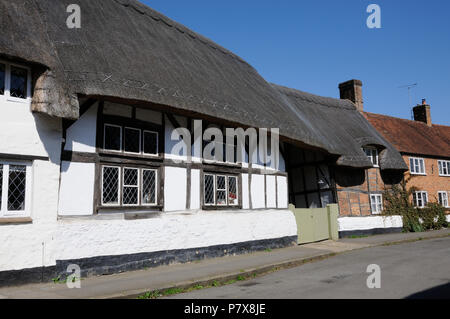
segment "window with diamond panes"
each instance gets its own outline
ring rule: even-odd
[[[30,199],[28,192],[30,191],[30,174],[29,170],[31,166],[29,164],[11,163],[0,163],[0,217],[13,216],[24,216],[29,214],[28,200]]]
[[[204,197],[205,205],[214,205],[215,203],[215,186],[214,188],[215,180],[215,175],[205,174],[204,179]]]
[[[141,136],[141,131],[138,129],[131,128],[125,127],[124,132],[124,148],[125,152],[135,153],[139,153],[141,152],[140,148]]]
[[[157,201],[156,200],[156,189],[157,185],[156,178],[157,174],[156,170],[143,169],[142,172],[142,205],[156,205]]]
[[[204,204],[207,206],[238,206],[238,177],[236,176],[217,175],[211,174],[204,174]]]
[[[237,177],[233,176],[229,176],[228,179],[228,205],[232,206],[237,205],[238,205],[238,195],[237,190],[238,192],[237,183]]]
[[[11,66],[10,87],[10,96],[12,97],[24,99],[27,98],[27,81],[28,73],[27,69],[22,68],[14,66]]]
[[[144,154],[157,155],[158,153],[158,134],[157,132],[147,131],[143,131],[143,152]]]
[[[6,73],[6,67],[5,65],[0,63],[0,95],[4,95],[5,91]]]
[[[10,165],[9,168],[8,196],[8,211],[24,211],[25,209],[26,180],[26,166],[20,165]]]
[[[216,188],[216,193],[217,205],[227,205],[227,201],[226,196],[227,198],[226,192],[227,194],[226,185],[226,177],[224,176],[218,175],[216,178],[217,183]]]
[[[120,205],[119,201],[120,177],[120,167],[114,167],[104,166],[102,172],[102,203],[105,205]]]
[[[132,168],[123,168],[123,205],[139,205],[139,170]]]
[[[109,150],[117,151],[121,151],[122,129],[120,126],[105,124],[104,129],[104,149]]]

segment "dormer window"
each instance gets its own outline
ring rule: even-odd
[[[30,84],[31,82],[30,69],[26,67],[21,66],[0,61],[0,97],[5,97],[8,101],[12,101],[19,102],[26,101],[31,95]]]
[[[365,147],[364,150],[368,158],[372,163],[374,167],[378,167],[379,165],[378,151],[376,148],[372,147]]]

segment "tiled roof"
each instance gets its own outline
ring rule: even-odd
[[[431,127],[422,122],[398,118],[366,112],[363,112],[364,115],[373,126],[392,144],[401,152],[405,153],[425,155],[437,157],[446,157],[450,158],[450,126],[433,124]]]

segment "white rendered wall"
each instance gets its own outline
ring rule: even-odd
[[[9,102],[2,99],[0,102],[0,135],[1,139],[0,148],[0,153],[7,154],[23,155],[51,157],[51,161],[58,161],[62,139],[62,120],[45,115],[30,112],[30,103],[14,102]]]
[[[50,223],[41,223],[30,225],[14,225],[2,227],[2,237],[8,241],[0,246],[0,271],[26,268],[41,267],[43,258],[45,266],[54,265],[59,260],[83,258],[110,255],[116,255],[177,249],[183,249],[266,239],[274,239],[298,234],[295,219],[292,213],[287,210],[243,211],[198,211],[189,213],[181,212],[163,213],[156,217],[148,219],[125,220],[64,219]]]
[[[277,176],[277,185],[278,195],[277,193],[278,199],[278,208],[287,208],[288,206],[288,194],[287,177],[283,176]]]
[[[85,163],[65,162],[63,161],[61,165],[61,179],[58,214],[63,216],[72,215],[92,215],[93,213],[94,192],[95,178],[95,163]]]
[[[191,172],[191,192],[190,205],[190,209],[200,209],[200,202],[201,204],[200,197],[200,170],[198,169],[192,169]]]
[[[254,174],[252,174],[251,179],[251,190],[252,208],[254,209],[265,208],[265,201],[264,180],[264,175]]]
[[[187,179],[187,170],[184,168],[169,167],[165,167],[164,180],[164,211],[177,211],[186,210],[186,201]]]
[[[365,217],[342,217],[338,218],[338,223],[339,231],[365,230],[380,228],[398,228],[403,227],[402,216],[367,216]]]
[[[65,150],[77,152],[81,152],[96,153],[96,143],[97,115],[98,107],[97,103],[92,106],[74,123],[67,129],[66,135],[66,139]]]
[[[249,182],[248,174],[242,174],[242,207],[243,209],[247,209],[250,207],[249,204],[249,191],[248,180]]]
[[[266,175],[266,186],[267,196],[266,194],[267,200],[267,208],[277,208],[276,199],[276,176],[270,175]]]

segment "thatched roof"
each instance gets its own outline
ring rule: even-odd
[[[322,131],[320,122],[332,119],[325,110],[334,110],[326,104],[342,103],[332,99],[324,99],[324,111],[316,110],[319,115],[315,115],[313,107],[308,107],[297,116],[290,97],[280,93],[280,89],[269,84],[247,63],[231,52],[135,0],[76,0],[81,8],[81,29],[69,29],[66,25],[67,14],[66,9],[74,0],[0,0],[0,25],[2,32],[0,38],[0,54],[40,64],[48,68],[37,80],[32,105],[32,110],[67,118],[77,118],[79,111],[77,94],[111,97],[136,101],[144,101],[227,120],[234,123],[253,127],[280,128],[280,134],[287,139],[310,145],[337,155],[344,155],[337,163],[357,167],[370,166],[360,147],[361,139],[389,146],[370,126],[364,118],[350,109],[346,112],[352,115],[344,121],[334,121],[335,131],[327,127]],[[388,151],[385,168],[404,169],[398,159],[398,153]],[[355,107],[345,102],[341,102],[349,107]],[[349,127],[342,128],[343,123]]]

